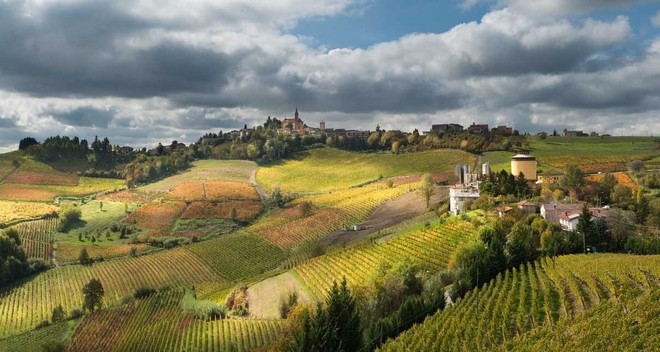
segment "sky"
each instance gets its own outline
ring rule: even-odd
[[[607,0],[293,0],[140,0],[89,1],[69,0],[0,0],[0,151],[15,150],[20,139],[29,135],[40,140],[52,135],[74,135],[89,139],[107,136],[113,144],[151,147],[160,142],[194,142],[203,134],[262,124],[268,116],[280,118],[291,117],[296,107],[309,127],[325,121],[328,128],[390,129],[426,131],[433,123],[470,123],[507,124],[523,132],[575,129],[620,135],[660,135],[660,5],[659,1]]]

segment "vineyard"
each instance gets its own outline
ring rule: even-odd
[[[156,192],[168,192],[180,184],[198,181],[224,181],[247,182],[256,167],[255,163],[250,161],[236,160],[201,160],[193,162],[192,166],[189,170],[185,171],[151,184],[139,187],[137,191]]]
[[[142,204],[151,202],[164,195],[164,192],[150,191],[139,191],[135,189],[130,189],[126,190],[122,190],[117,192],[112,192],[95,198],[100,201],[107,201],[127,203],[138,203]]]
[[[45,342],[54,341],[63,342],[70,334],[77,321],[65,321],[43,328],[26,332],[22,334],[9,337],[5,339],[0,339],[0,352],[34,351],[41,351]]]
[[[285,212],[275,213],[272,219],[269,217],[253,225],[249,230],[258,234],[281,248],[289,249],[318,238],[333,231],[355,224],[365,219],[375,207],[387,200],[394,198],[409,191],[405,184],[390,189],[379,183],[362,187],[330,192],[326,194],[302,197],[297,203],[310,202],[321,209],[309,216],[300,218],[291,213],[296,210]]]
[[[32,257],[41,258],[47,261],[51,261],[52,251],[52,246],[54,238],[54,234],[57,229],[58,221],[59,221],[57,217],[50,217],[46,219],[32,221],[19,224],[13,227],[18,233],[22,242],[22,246],[24,249],[27,257]]]
[[[0,200],[0,223],[5,223],[16,220],[37,217],[50,214],[57,210],[57,207],[49,204],[41,203],[20,202]],[[0,199],[3,199],[0,195]]]
[[[139,243],[135,244],[125,244],[121,243],[108,245],[101,245],[95,244],[91,245],[87,244],[80,244],[64,242],[57,242],[56,258],[59,263],[69,263],[78,261],[80,252],[84,246],[92,259],[100,259],[98,258],[108,259],[130,255],[132,250],[135,249],[137,254],[140,254],[148,251],[153,248],[146,244]]]
[[[416,261],[425,269],[433,272],[446,268],[449,258],[459,244],[474,235],[475,229],[471,224],[464,222],[452,222],[447,224],[415,231],[394,238],[383,244],[368,244],[360,245],[313,259],[293,269],[293,272],[317,299],[325,297],[333,282],[345,277],[350,285],[358,285],[366,283],[382,262],[393,264],[406,258]]]
[[[23,163],[13,172],[7,176],[4,180],[5,183],[41,185],[49,185],[76,186],[78,183],[78,176],[73,173],[69,173],[56,170],[46,164],[30,159],[25,159]]]
[[[182,202],[152,202],[141,207],[124,219],[127,224],[134,225],[141,228],[151,230],[147,233],[150,235],[159,236],[168,235],[170,232],[173,224],[186,208],[186,204]]]
[[[229,281],[233,282],[255,276],[272,269],[276,268],[286,257],[286,253],[280,249],[253,235],[239,234],[226,235],[199,243],[193,244],[186,247],[200,259],[216,270],[218,274]]]
[[[223,200],[259,200],[258,194],[254,188],[247,183],[243,182],[221,181],[209,181],[207,182],[182,183],[173,188],[171,192],[167,194],[166,199],[185,201],[195,201],[208,200],[212,201]]]
[[[232,208],[236,210],[236,220],[247,221],[252,220],[263,211],[264,208],[261,202],[257,201],[240,201],[232,201],[217,203],[219,202],[193,202],[186,208],[181,217],[184,219],[231,219]]]
[[[27,201],[53,201],[56,196],[66,196],[79,197],[93,194],[120,188],[124,186],[124,180],[102,178],[80,177],[78,184],[73,186],[40,184],[14,184],[4,183],[0,184],[0,199],[6,200]]]
[[[111,351],[141,351],[145,350],[164,351],[246,351],[267,343],[273,340],[279,332],[281,323],[277,320],[263,320],[230,318],[205,320],[186,315],[180,307],[179,303],[183,295],[183,289],[169,289],[157,293],[143,300],[136,300],[117,308],[100,311],[87,316],[76,330],[68,346],[71,351],[88,351],[92,350]]]
[[[604,138],[582,137],[549,137],[544,140],[534,137],[528,137],[529,144],[532,154],[536,156],[540,164],[562,169],[570,165],[578,165],[585,173],[593,173],[609,171],[623,171],[630,160],[645,160],[658,154],[654,149],[653,138],[647,137],[613,137]]]
[[[134,258],[126,258],[96,263],[91,266],[67,266],[51,269],[24,282],[20,286],[10,287],[0,292],[0,338],[17,334],[34,328],[37,323],[49,318],[52,311],[58,304],[62,305],[67,313],[82,305],[83,299],[81,288],[92,278],[98,278],[103,284],[105,291],[104,306],[112,306],[118,304],[125,295],[133,294],[136,289],[142,287],[159,288],[164,286],[179,285],[190,287],[207,282],[223,282],[222,278],[194,253],[182,248]]]
[[[382,351],[442,351],[488,350],[510,346],[516,337],[540,327],[554,327],[558,324],[567,324],[583,316],[585,312],[602,304],[615,302],[624,306],[642,291],[660,288],[660,256],[640,256],[612,254],[562,256],[556,259],[556,265],[550,259],[527,264],[497,277],[481,289],[472,291],[454,306],[440,312],[383,346]],[[589,329],[600,329],[600,324],[592,325]]]
[[[420,174],[426,172],[444,172],[453,170],[454,165],[464,163],[473,164],[475,158],[470,154],[456,150],[440,150],[403,155],[351,153],[334,149],[314,149],[300,159],[290,160],[278,165],[259,168],[256,175],[258,183],[268,189],[273,189],[278,187],[287,192],[298,192],[302,193],[321,192],[347,188],[368,182],[377,180],[382,177],[386,178],[405,175]]]

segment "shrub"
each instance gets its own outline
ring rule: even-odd
[[[52,340],[48,340],[42,344],[42,351],[47,352],[64,352],[65,350],[65,345],[63,342],[59,341]]]
[[[297,305],[298,301],[298,296],[296,292],[291,292],[288,296],[284,296],[280,297],[279,309],[281,318],[286,319],[294,306]]]
[[[191,291],[185,294],[181,302],[181,306],[185,313],[203,319],[221,319],[226,316],[226,312],[225,308],[218,304],[211,301],[197,300],[194,291]]]
[[[78,308],[74,308],[76,309],[71,310],[70,315],[69,314],[70,319],[77,319],[83,316],[84,313],[82,309]]]
[[[249,313],[249,303],[247,297],[247,286],[243,284],[240,284],[233,290],[227,298],[225,305],[227,309],[231,311],[235,314],[239,316],[247,316]]]
[[[71,224],[79,220],[81,216],[81,212],[80,208],[74,205],[70,204],[65,204],[62,208],[59,215],[60,222],[58,226],[58,231],[65,232],[67,231]]]
[[[145,287],[141,287],[136,290],[134,294],[134,298],[137,299],[143,299],[148,297],[156,293],[156,290],[151,288]]]
[[[62,321],[64,321],[66,317],[65,314],[63,307],[60,305],[57,306],[57,307],[53,309],[51,321],[54,323]]]
[[[31,272],[36,274],[47,270],[50,268],[50,264],[41,258],[29,258],[28,260],[28,264]]]
[[[39,329],[44,328],[50,326],[50,322],[48,320],[44,320],[40,322],[35,326],[35,329]]]

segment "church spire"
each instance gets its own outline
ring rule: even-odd
[[[298,109],[296,106],[295,114],[294,116],[297,121],[299,118],[299,114]]]

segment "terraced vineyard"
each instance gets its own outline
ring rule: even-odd
[[[47,261],[50,261],[52,256],[52,244],[59,220],[55,217],[51,217],[46,219],[32,221],[23,223],[13,226],[19,234],[24,249],[26,253],[27,257],[32,257],[41,258]]]
[[[20,333],[33,328],[41,321],[49,318],[54,307],[61,303],[67,313],[82,305],[83,297],[81,289],[92,278],[98,278],[104,286],[105,292],[104,304],[112,306],[119,303],[123,296],[133,293],[137,288],[144,287],[158,288],[170,285],[181,285],[188,287],[206,282],[224,282],[218,274],[196,255],[186,249],[180,248],[160,253],[133,258],[128,258],[97,263],[92,266],[67,266],[53,269],[29,279],[19,285],[0,291],[0,338]]]
[[[73,328],[77,323],[77,321],[65,321],[43,328],[30,331],[22,334],[9,337],[5,339],[0,339],[0,352],[34,351],[41,351],[44,343],[52,341],[63,342],[72,332]]]
[[[382,351],[443,351],[488,350],[507,347],[518,336],[539,327],[553,327],[559,324],[568,324],[590,309],[609,302],[625,305],[641,292],[660,289],[660,256],[639,256],[616,254],[597,254],[593,255],[575,255],[558,257],[555,266],[550,260],[527,264],[498,277],[480,290],[473,290],[454,306],[438,313],[382,347]]]
[[[446,268],[449,259],[455,249],[461,242],[474,235],[476,229],[468,222],[452,222],[440,226],[411,232],[400,236],[380,245],[374,244],[361,245],[313,259],[293,269],[293,272],[317,299],[324,298],[332,285],[333,280],[338,281],[345,276],[349,285],[358,285],[366,282],[381,262],[395,263],[407,258],[417,261],[425,270],[436,271]]]
[[[246,351],[269,342],[276,337],[280,329],[280,321],[276,320],[239,319],[233,318],[205,320],[187,316],[180,307],[179,303],[183,295],[183,289],[172,289],[156,293],[147,299],[134,301],[120,307],[96,312],[86,317],[77,329],[68,347],[72,351],[142,351],[146,350],[163,351],[227,351],[231,350]]]
[[[275,268],[285,259],[286,253],[279,248],[256,236],[248,234],[236,234],[232,235],[226,235],[206,241],[188,246],[187,249],[194,253],[203,261],[216,270],[217,273],[228,281],[236,281],[254,276]]]

